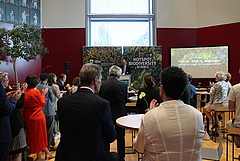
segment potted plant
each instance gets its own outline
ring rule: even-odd
[[[40,55],[42,59],[42,56],[48,53],[48,49],[44,46],[43,40],[41,37],[41,33],[42,33],[41,29],[24,24],[23,25],[15,24],[12,29],[9,30],[5,28],[0,28],[0,57],[3,55],[10,56],[13,60],[13,67],[15,76],[15,80],[17,88],[18,90],[20,87],[18,81],[18,77],[16,64],[17,58],[23,59],[27,61],[32,60],[36,60],[37,55]]]

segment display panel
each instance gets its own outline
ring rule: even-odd
[[[226,73],[228,72],[228,46],[213,46],[209,47],[191,47],[175,48],[171,48],[171,66],[177,66],[182,68],[186,73],[191,75],[195,78],[214,78],[217,71],[222,71]]]

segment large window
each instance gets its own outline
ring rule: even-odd
[[[148,46],[155,45],[154,39],[155,31],[155,27],[154,22],[155,18],[153,6],[154,6],[153,1],[155,0],[88,0],[88,12],[87,16],[88,20],[88,37],[88,46]]]

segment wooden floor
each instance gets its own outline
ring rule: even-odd
[[[226,161],[226,133],[223,133],[220,129],[219,133],[219,137],[217,137],[216,142],[209,142],[207,143],[209,148],[216,148],[219,143],[221,142],[223,146],[223,153],[221,157],[220,161]],[[130,130],[126,130],[125,140],[126,144],[127,147],[132,145],[132,131]],[[138,160],[138,156],[136,152],[135,154],[126,154],[125,159],[125,161],[136,161]],[[228,159],[230,161],[232,161],[232,152],[231,150],[232,144],[233,143],[229,142],[229,146],[230,148],[228,156],[229,156]],[[116,152],[117,152],[116,141],[111,144],[111,151]],[[240,154],[240,148],[236,148],[235,146],[235,153],[234,157],[238,157]],[[220,123],[220,127],[223,128],[226,123],[227,122],[223,119],[222,123],[221,121]],[[131,148],[126,148],[126,153],[131,152],[134,150]],[[226,118],[226,120],[232,119],[230,118],[234,116],[228,117],[230,116],[225,116],[222,118]],[[31,154],[30,157],[34,158],[35,161],[36,156],[35,154]],[[53,161],[56,159],[51,159],[48,161]],[[59,142],[59,140],[56,140],[57,145]],[[51,152],[54,154],[55,154],[55,152]],[[231,138],[228,139],[231,140]],[[227,113],[225,114],[227,115]],[[205,161],[204,159],[203,161]],[[205,122],[206,124],[206,121]]]
[[[221,158],[220,161],[226,161],[226,139],[223,138],[223,134],[224,133],[220,132],[220,136],[218,137],[217,138],[216,143],[218,143],[222,142],[223,148],[223,153]],[[126,130],[126,146],[131,146],[132,141],[131,138],[132,131],[130,130]],[[138,159],[137,153],[133,154],[126,154],[125,161],[137,161]],[[117,152],[116,143],[116,141],[111,144],[111,151]],[[235,157],[239,157],[238,156],[240,153],[240,147],[239,149],[235,148]],[[208,146],[213,147],[211,148],[216,148],[216,144],[215,143],[213,144],[210,142]],[[233,152],[229,151],[229,161],[232,161],[231,155],[232,153]],[[34,158],[35,161],[36,156],[35,154],[31,154],[30,157]],[[131,152],[132,150],[131,148],[127,148],[126,151],[127,152]],[[49,161],[53,161],[56,159],[49,159]],[[230,143],[229,145],[231,148],[232,144],[232,143]],[[60,142],[58,141],[60,140],[56,140],[56,143]],[[51,152],[54,154],[55,154],[55,152]],[[229,139],[231,139],[230,137]],[[205,161],[204,159],[203,161]]]

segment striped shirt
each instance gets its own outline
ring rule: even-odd
[[[139,152],[144,153],[143,161],[182,161],[201,161],[201,147],[203,142],[204,132],[204,127],[203,123],[202,114],[197,110],[191,106],[185,104],[179,100],[169,100],[171,101],[166,101],[160,104],[160,106],[156,108],[151,110],[144,115],[142,119],[141,125],[137,136],[134,141],[134,148]]]

